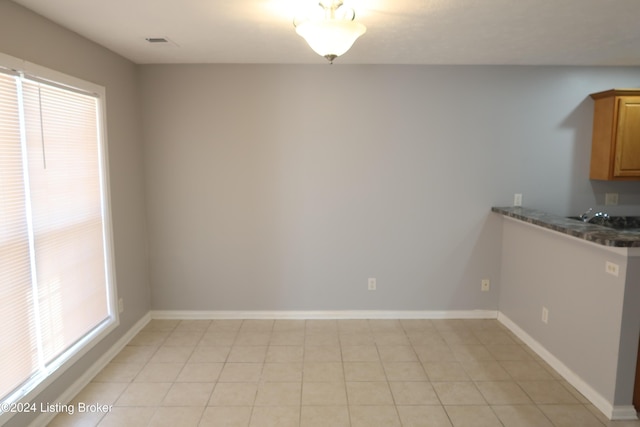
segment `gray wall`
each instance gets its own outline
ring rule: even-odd
[[[612,405],[631,406],[640,321],[640,314],[637,309],[640,304],[640,291],[637,285],[640,262],[637,251],[629,258],[620,250],[614,251],[604,246],[593,244],[511,219],[504,219],[503,227],[500,311],[529,335]],[[615,277],[605,272],[606,260],[620,265],[620,276]],[[548,325],[541,322],[542,306],[549,310]]]
[[[138,70],[134,64],[95,44],[36,15],[9,1],[0,0],[0,52],[32,62],[106,87],[107,107],[107,125],[109,156],[116,271],[118,294],[125,301],[125,310],[121,315],[121,324],[108,338],[97,346],[39,396],[41,400],[51,402],[73,382],[129,329],[150,310],[150,294],[148,277],[146,220],[144,206],[140,113],[140,102],[138,86]],[[27,425],[27,417],[15,416],[8,425]]]
[[[622,324],[620,340],[620,348],[618,362],[616,392],[614,401],[623,404],[628,404],[628,397],[633,395],[635,384],[635,375],[637,366],[638,344],[638,340],[640,324],[640,312],[638,308],[640,305],[640,286],[637,285],[640,278],[640,256],[637,251],[634,257],[628,257],[626,276],[626,283],[622,315]]]
[[[491,205],[510,205],[516,192],[524,193],[524,205],[560,214],[577,214],[604,201],[604,191],[620,192],[620,212],[640,207],[639,184],[590,182],[588,176],[593,102],[587,94],[615,87],[637,87],[640,83],[640,68],[521,67],[501,66],[353,66],[337,64],[316,66],[242,65],[147,65],[141,67],[152,294],[152,308],[158,310],[461,310],[498,308],[501,232],[499,220],[489,213]],[[492,292],[480,293],[480,280],[492,279]],[[378,291],[366,291],[367,277],[378,278]]]

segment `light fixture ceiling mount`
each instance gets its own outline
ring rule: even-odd
[[[295,18],[294,25],[296,32],[306,40],[309,45],[315,52],[324,57],[332,64],[334,59],[346,53],[351,47],[357,38],[366,33],[366,27],[362,24],[355,22],[355,12],[353,9],[343,8],[343,0],[320,0],[318,4],[322,9],[323,15],[317,18],[307,17],[301,19]]]

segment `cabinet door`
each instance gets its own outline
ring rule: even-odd
[[[640,99],[637,97],[620,97],[618,102],[618,119],[616,137],[614,172],[614,176],[627,177],[640,176]]]

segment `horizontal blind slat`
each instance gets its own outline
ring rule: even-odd
[[[33,298],[31,280],[31,267],[29,250],[28,229],[25,206],[26,198],[23,176],[22,152],[16,78],[5,74],[0,74],[0,272],[0,323],[3,327],[0,341],[0,396],[5,396],[33,375],[37,369],[37,347],[35,330]]]

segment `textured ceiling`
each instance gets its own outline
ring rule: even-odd
[[[367,26],[367,31],[344,56],[337,59],[336,64],[509,64],[536,65],[640,65],[640,0],[345,0],[356,12],[356,19]],[[321,64],[327,62],[314,53],[296,33],[292,24],[294,16],[304,5],[315,6],[318,0],[48,0],[13,0],[18,3],[138,63],[260,63]],[[145,37],[168,37],[174,44],[150,46]]]

